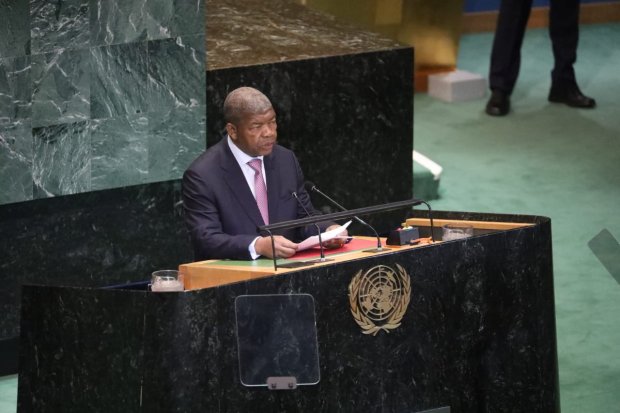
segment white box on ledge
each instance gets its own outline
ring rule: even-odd
[[[481,75],[461,70],[456,70],[451,72],[430,75],[428,79],[428,94],[438,99],[449,102],[457,102],[478,99],[484,97],[486,90],[486,79]]]

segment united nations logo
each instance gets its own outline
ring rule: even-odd
[[[409,305],[411,292],[410,278],[402,266],[396,264],[397,272],[385,265],[379,265],[370,269],[363,274],[361,269],[354,277],[349,285],[349,296],[351,311],[354,319],[361,328],[363,333],[375,335],[381,330],[387,332],[400,326],[403,317]]]

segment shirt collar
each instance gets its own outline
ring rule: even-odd
[[[263,162],[263,156],[259,156],[255,157],[250,156],[241,150],[232,140],[228,134],[227,139],[228,145],[233,155],[237,161],[241,166],[247,165],[248,162],[254,159],[259,159]]]

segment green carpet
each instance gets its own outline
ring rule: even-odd
[[[552,62],[550,46],[546,30],[529,30],[524,43],[522,71],[513,98],[513,112],[506,118],[491,118],[483,113],[484,101],[447,104],[418,93],[415,98],[415,148],[444,167],[439,190],[440,199],[432,202],[433,209],[544,215],[552,218],[561,399],[563,413],[599,413],[620,412],[620,286],[588,248],[588,242],[604,228],[620,240],[620,105],[616,102],[620,95],[619,71],[620,63],[620,24],[583,26],[576,69],[583,91],[597,99],[599,107],[591,112],[548,103],[546,99]],[[459,68],[487,76],[492,34],[463,36],[460,49]],[[17,384],[16,376],[0,378],[0,413],[15,412]]]
[[[620,75],[620,24],[582,26],[576,71],[582,90],[597,100],[598,109],[580,110],[546,102],[553,60],[547,30],[532,30],[527,33],[522,50],[522,69],[512,100],[513,111],[506,118],[492,118],[484,113],[485,100],[449,104],[419,93],[415,98],[415,148],[444,167],[439,192],[440,198],[430,203],[435,210],[447,210],[530,214],[549,216],[552,221],[561,403],[563,413],[620,412],[620,285],[594,256],[587,243],[604,228],[620,241],[620,103]],[[458,68],[487,76],[492,33],[463,36],[460,48]]]
[[[0,413],[12,413],[16,412],[17,390],[17,376],[15,375],[0,377]]]

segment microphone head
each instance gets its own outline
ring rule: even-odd
[[[310,181],[306,181],[304,184],[306,191],[311,192],[315,190],[316,190],[316,188],[315,184]]]

